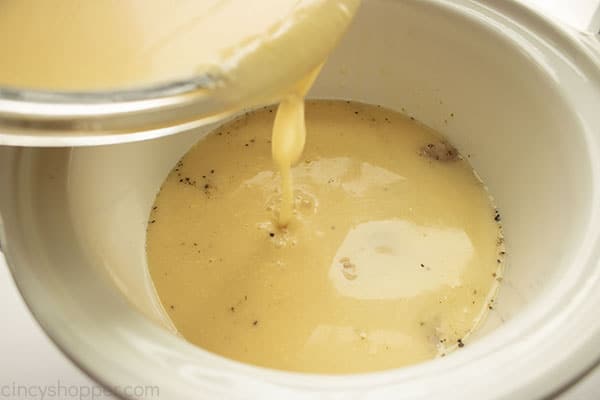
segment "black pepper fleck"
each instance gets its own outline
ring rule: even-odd
[[[501,217],[497,209],[495,212],[494,220],[497,222],[500,222],[501,221]]]

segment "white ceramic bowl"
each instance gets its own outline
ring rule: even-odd
[[[600,46],[596,37],[563,29],[512,1],[474,0],[367,0],[347,36],[331,57],[310,96],[351,99],[403,109],[426,124],[445,133],[471,161],[497,200],[504,222],[509,264],[495,309],[482,330],[464,348],[444,358],[403,369],[349,376],[321,376],[281,372],[241,364],[199,349],[173,334],[148,279],[144,247],[146,220],[156,192],[172,166],[210,127],[166,138],[114,146],[70,149],[0,148],[0,210],[2,217],[1,243],[15,279],[27,303],[50,337],[82,368],[99,381],[112,388],[130,385],[159,385],[161,399],[323,398],[452,399],[530,399],[551,396],[589,370],[600,359]]]

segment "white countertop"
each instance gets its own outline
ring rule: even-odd
[[[5,264],[4,258],[0,254],[0,318],[5,322],[2,327],[0,345],[0,399],[59,399],[63,400],[78,399],[114,399],[115,397],[101,390],[98,386],[67,359],[48,338],[34,319],[21,298]],[[600,25],[600,13],[595,12],[600,4],[600,0],[521,0],[531,4],[575,27],[587,28]],[[589,400],[600,399],[600,368],[597,368],[586,376],[576,385],[560,395],[559,400]]]

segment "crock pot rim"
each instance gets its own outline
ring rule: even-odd
[[[575,35],[567,29],[534,13],[527,8],[516,3],[506,4],[498,4],[488,0],[472,1],[469,2],[476,5],[484,4],[487,9],[500,10],[504,11],[500,14],[506,17],[510,16],[512,21],[526,20],[533,20],[532,26],[537,24],[539,29],[550,31],[556,35],[577,50],[591,59],[587,60],[598,67],[598,60],[592,57],[582,44],[578,41]],[[71,354],[68,344],[61,342],[59,335],[55,336],[50,338],[67,356],[91,377],[109,387],[111,387],[109,382],[101,376],[92,372],[92,369],[79,363],[75,354]],[[26,293],[21,292],[30,310],[36,317],[42,327],[47,328],[43,322],[43,315],[38,315],[35,305],[29,303]],[[361,376],[366,376],[396,373],[399,371],[387,371],[387,372],[346,376],[342,379],[356,379]],[[572,385],[575,381],[571,380],[558,387],[553,389],[549,394],[563,390],[567,386]],[[6,256],[12,273],[14,274],[13,266],[10,262],[10,257],[9,244],[3,242],[6,249]],[[302,374],[291,373],[269,370],[265,370],[272,373],[284,375],[297,376]],[[319,380],[330,379],[338,380],[340,376],[316,376]],[[448,5],[446,1],[440,0],[430,0],[429,4]],[[600,361],[597,354],[593,363],[587,366],[587,370]],[[243,366],[248,368],[261,370],[260,368],[251,366]],[[585,372],[578,371],[577,376],[585,375]],[[594,238],[595,243],[598,244],[598,236]],[[21,290],[20,284],[16,281],[17,287]],[[235,364],[236,362],[227,359],[227,361]],[[596,77],[598,76],[598,71],[594,70]],[[202,350],[194,347],[195,350],[204,351]]]

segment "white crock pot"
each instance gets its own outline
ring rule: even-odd
[[[470,160],[497,200],[504,221],[508,263],[496,307],[481,330],[461,349],[444,358],[403,369],[347,376],[329,376],[289,373],[245,365],[201,350],[173,334],[148,278],[144,247],[146,221],[156,192],[172,166],[186,150],[212,127],[208,126],[173,136],[135,143],[89,148],[0,148],[0,243],[21,293],[44,329],[69,357],[93,377],[113,390],[134,385],[157,385],[164,399],[306,399],[374,398],[393,399],[528,399],[551,397],[583,375],[600,360],[600,45],[597,35],[585,34],[557,25],[516,2],[507,0],[366,0],[353,25],[325,67],[310,97],[354,99],[402,110],[447,135]]]

